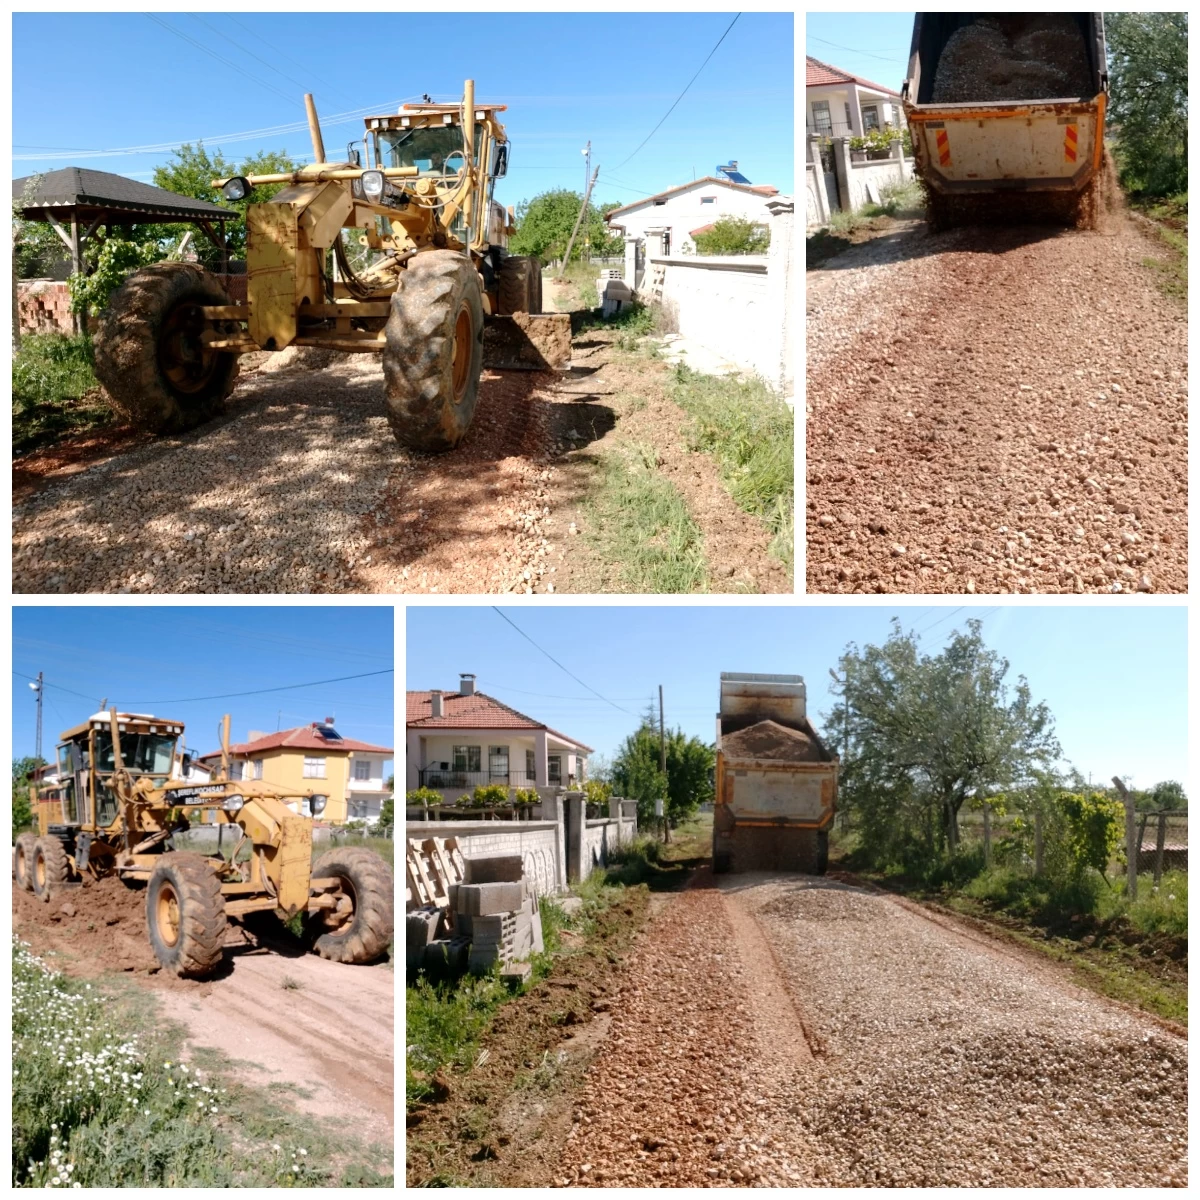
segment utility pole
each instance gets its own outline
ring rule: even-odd
[[[664,842],[669,842],[669,821],[668,817],[666,759],[664,710],[663,697],[663,688],[660,683],[659,688],[660,729],[660,768],[663,779],[664,795],[663,836]]]
[[[565,272],[569,263],[570,255],[589,203],[590,196],[599,173],[599,166],[597,166],[592,175],[584,195],[582,204],[563,259],[563,271]]]
[[[587,189],[587,184],[591,174],[591,144],[590,139],[582,152],[585,157],[585,192]],[[590,262],[590,232],[585,228],[584,237],[585,248],[584,255],[586,261]]]
[[[37,682],[29,684],[30,688],[36,692],[36,762],[40,767],[42,760],[43,705],[44,678],[43,672],[39,671]]]

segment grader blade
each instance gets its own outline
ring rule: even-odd
[[[492,317],[485,323],[483,368],[495,370],[564,370],[571,358],[571,327],[569,314],[531,314],[521,312],[508,316]]]

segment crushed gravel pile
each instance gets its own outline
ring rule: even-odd
[[[807,1145],[816,1156],[814,1182],[844,1186],[1184,1186],[1186,1182],[1187,1043],[1146,1019],[1072,987],[1055,967],[1041,964],[947,921],[937,923],[890,898],[827,882],[767,881],[747,890],[742,876],[736,898],[756,912],[821,1047],[813,1072],[790,1096],[795,1121],[785,1137]]]
[[[1187,327],[1185,307],[1159,293],[1144,260],[1160,254],[1122,214],[1112,214],[1102,233],[1003,228],[962,229],[933,237],[920,227],[856,247],[838,258],[839,270],[809,272],[807,307],[807,583],[809,592],[920,593],[1187,592]]]
[[[1093,93],[1085,45],[1080,28],[1070,14],[1031,14],[985,15],[950,35],[937,64],[931,99],[935,103],[997,102],[1087,96]]]
[[[821,761],[821,754],[815,742],[803,732],[788,728],[770,720],[765,720],[722,738],[721,749],[726,757],[738,759],[761,759],[790,762],[812,762]]]

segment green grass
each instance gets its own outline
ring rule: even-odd
[[[599,297],[596,287],[596,282],[602,268],[597,264],[574,260],[561,273],[548,269],[546,273],[547,277],[557,279],[565,279],[577,289],[579,306],[590,311],[599,307]]]
[[[618,577],[608,585],[615,590],[642,594],[687,593],[707,590],[708,572],[701,531],[674,485],[658,473],[655,451],[636,445],[625,451],[615,451],[601,458],[603,485],[589,502],[592,515],[590,539],[603,559],[614,568]]]
[[[854,244],[852,236],[872,219],[898,216],[913,217],[922,215],[924,207],[920,186],[915,180],[886,185],[880,190],[881,200],[880,204],[870,203],[853,213],[842,211],[832,213],[828,225],[817,230],[806,238],[806,269],[814,269],[827,260],[847,250]]]
[[[791,567],[794,547],[794,413],[773,391],[758,379],[743,381],[731,376],[717,377],[699,374],[682,365],[677,366],[667,394],[693,418],[689,436],[693,449],[700,449],[716,458],[725,484],[738,507],[763,519],[772,535],[771,553]]]
[[[1167,294],[1187,301],[1188,243],[1188,215],[1187,192],[1165,198],[1130,198],[1130,204],[1153,222],[1156,233],[1169,252],[1164,259],[1150,258],[1143,260],[1145,265],[1157,273],[1160,288]]]
[[[88,337],[69,337],[57,334],[23,336],[19,351],[14,355],[12,369],[13,452],[14,456],[51,444],[73,435],[89,432],[112,423],[114,415],[109,407],[94,394],[99,385],[93,373],[91,342]]]
[[[238,1083],[240,1064],[198,1051],[189,1065],[180,1063],[179,1031],[158,1021],[153,998],[121,979],[111,985],[73,980],[56,971],[13,940],[13,1075],[12,1082],[13,1176],[16,1186],[146,1187],[393,1186],[392,1175],[379,1175],[350,1143],[262,1090]]]

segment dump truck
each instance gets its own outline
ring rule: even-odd
[[[1095,226],[1105,165],[1104,124],[1108,85],[1103,17],[1101,13],[916,13],[907,76],[902,88],[902,103],[910,132],[917,174],[925,191],[929,224],[936,229],[969,222],[1012,219],[1060,221],[1086,228]]]
[[[806,716],[806,688],[802,677],[795,675],[722,673],[720,679],[720,707],[717,719],[713,860],[715,872],[770,870],[825,874],[828,856],[828,832],[834,818],[839,761],[824,745]]]
[[[97,713],[60,735],[55,769],[30,793],[39,831],[18,836],[13,867],[16,884],[44,901],[82,881],[115,876],[129,887],[145,887],[147,935],[161,967],[183,977],[204,977],[219,969],[228,922],[272,913],[284,922],[297,917],[310,948],[325,959],[348,964],[370,963],[385,955],[393,937],[394,887],[391,869],[376,853],[361,847],[336,847],[312,862],[313,816],[323,812],[328,797],[312,790],[292,791],[230,775],[228,715],[223,721],[221,768],[206,782],[189,781],[190,756],[176,754],[185,727],[179,721],[111,709]],[[217,827],[216,854],[177,849],[174,840],[195,822]]]
[[[510,147],[499,104],[477,104],[473,80],[466,80],[461,103],[404,104],[396,113],[367,117],[364,138],[347,146],[346,160],[328,162],[312,95],[305,97],[315,162],[295,171],[213,180],[227,202],[247,202],[246,302],[233,304],[217,277],[192,262],[160,262],[136,271],[114,292],[94,334],[95,372],[117,410],[131,422],[156,433],[187,431],[220,412],[237,379],[239,356],[251,351],[281,351],[291,346],[381,355],[387,416],[397,440],[411,449],[430,453],[451,450],[465,436],[473,417],[486,354],[488,367],[539,370],[563,367],[570,355],[570,315],[541,315],[541,265],[535,257],[508,254],[514,216],[494,199],[495,185],[507,172]],[[253,202],[255,188],[281,186],[269,199]]]

